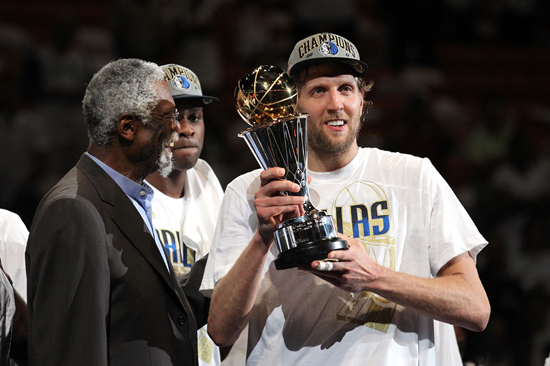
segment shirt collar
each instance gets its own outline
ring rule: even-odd
[[[154,193],[152,189],[147,185],[143,181],[141,185],[133,181],[111,168],[103,162],[87,152],[85,153],[104,170],[119,186],[124,192],[127,195],[132,199],[139,203],[142,207],[146,208],[146,202],[152,200]]]

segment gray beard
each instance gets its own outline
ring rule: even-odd
[[[163,150],[160,157],[159,156],[158,169],[159,173],[165,178],[172,172],[174,167],[172,159],[173,154],[172,153],[165,150]]]
[[[164,178],[168,177],[174,168],[173,157],[173,152],[163,149],[160,155],[158,162],[158,171]],[[166,144],[167,147],[172,141],[176,141],[179,137],[177,132],[173,132],[170,139]]]

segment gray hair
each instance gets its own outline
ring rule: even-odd
[[[91,143],[97,146],[104,146],[110,142],[115,133],[117,119],[124,113],[129,113],[135,116],[145,124],[149,121],[151,111],[158,102],[158,98],[153,89],[153,82],[164,80],[164,72],[157,64],[137,59],[121,59],[107,64],[93,76],[87,88],[83,101],[83,108],[84,118],[88,128],[88,135]]]

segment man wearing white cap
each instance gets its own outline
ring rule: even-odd
[[[358,146],[357,141],[362,119],[371,103],[364,99],[372,84],[363,81],[368,66],[360,59],[357,47],[343,37],[328,33],[319,33],[298,42],[289,58],[288,70],[298,88],[297,112],[309,114],[307,133],[308,142],[309,196],[314,206],[331,214],[341,237],[347,241],[349,249],[329,252],[331,262],[315,261],[298,269],[277,270],[273,263],[278,254],[273,241],[273,232],[283,220],[303,215],[303,197],[280,195],[281,191],[299,192],[299,186],[283,179],[283,169],[258,170],[241,176],[228,185],[201,290],[206,291],[214,288],[208,323],[212,339],[219,345],[230,345],[248,322],[249,334],[247,365],[314,365],[459,366],[461,362],[452,324],[480,332],[486,327],[491,309],[475,267],[476,254],[487,244],[448,185],[427,159]]]
[[[153,225],[168,254],[177,275],[182,275],[189,272],[193,264],[208,253],[223,195],[223,191],[218,179],[207,162],[199,158],[202,150],[205,130],[203,108],[217,102],[218,98],[203,95],[199,79],[193,71],[180,65],[168,64],[161,67],[165,74],[165,80],[168,84],[179,113],[179,138],[171,147],[174,170],[165,178],[158,172],[148,176],[145,181],[153,188],[152,213]],[[206,326],[198,330],[199,364],[203,366],[219,365],[221,361],[219,349],[208,336]]]

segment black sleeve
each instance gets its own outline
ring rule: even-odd
[[[108,342],[107,319],[109,315],[110,273],[106,251],[108,237],[101,217],[94,207],[88,201],[77,199],[61,199],[53,202],[35,218],[27,244],[26,263],[28,290],[29,335],[28,342],[30,363],[38,363],[42,365],[70,366],[75,365],[108,365]]]
[[[28,349],[27,351],[28,338],[27,338],[17,341],[13,341],[11,342],[10,353],[10,358],[17,361],[26,360],[28,359]]]
[[[191,271],[186,274],[178,276],[178,281],[192,309],[197,322],[197,327],[199,329],[207,323],[208,314],[210,305],[210,299],[201,294],[199,290],[202,280],[208,256],[208,254],[193,264]]]

